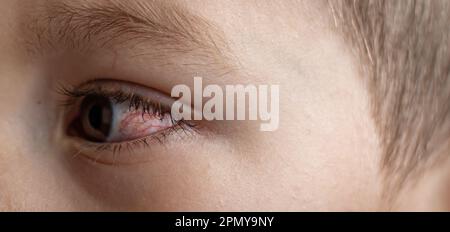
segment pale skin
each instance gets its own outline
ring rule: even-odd
[[[187,1],[182,5],[191,13],[207,20],[222,32],[234,60],[241,65],[239,71],[223,75],[214,69],[209,70],[200,66],[169,68],[145,56],[133,57],[131,49],[111,49],[85,54],[70,49],[46,51],[37,58],[24,51],[24,22],[37,5],[44,5],[53,1],[30,1],[3,0],[0,4],[0,141],[0,211],[106,211],[110,210],[141,211],[366,211],[391,209],[382,199],[383,179],[380,169],[380,147],[376,130],[370,111],[369,96],[358,69],[359,61],[342,38],[331,30],[333,20],[327,13],[327,4],[316,1],[295,2],[261,1]],[[205,76],[204,84],[280,84],[280,128],[273,132],[259,132],[259,122],[211,122],[215,129],[207,136],[196,135],[187,141],[169,141],[165,144],[152,144],[150,148],[140,148],[132,153],[124,150],[117,159],[126,159],[134,154],[148,160],[127,165],[110,165],[94,162],[82,155],[75,155],[72,142],[63,129],[65,120],[57,101],[62,97],[53,88],[61,83],[80,84],[96,77],[108,77],[113,80],[128,81],[168,93],[175,84],[192,85],[193,74]],[[426,190],[435,196],[433,205],[421,194],[414,195],[414,201],[404,196],[396,210],[408,209],[423,210],[444,210],[441,195],[433,193],[440,190],[446,176],[439,171],[431,187],[415,187],[409,191],[418,192]],[[182,56],[170,61],[176,63],[188,58]],[[413,208],[410,201],[423,203]]]

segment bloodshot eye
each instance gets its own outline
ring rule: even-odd
[[[109,96],[104,96],[101,94],[88,94],[82,98],[78,105],[77,116],[71,124],[70,129],[73,135],[75,135],[90,142],[99,143],[117,143],[129,141],[145,137],[175,126],[168,109],[162,107],[158,104],[148,103],[143,98],[134,96],[129,99],[127,98],[119,99]]]
[[[181,140],[195,138],[198,134],[200,128],[196,122],[172,118],[172,107],[177,100],[164,93],[151,88],[129,82],[106,79],[98,79],[90,81],[78,86],[61,87],[59,92],[65,96],[62,102],[64,109],[64,132],[67,136],[67,140],[76,151],[75,158],[79,155],[97,163],[113,165],[141,163],[149,161],[149,155],[153,149],[159,149],[162,145],[182,145]],[[132,156],[121,156],[122,153],[133,153]]]

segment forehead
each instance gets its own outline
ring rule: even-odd
[[[244,29],[254,29],[261,28],[272,29],[276,28],[281,31],[282,30],[289,29],[297,31],[303,27],[310,27],[312,29],[324,24],[322,20],[326,20],[328,4],[321,1],[316,1],[306,0],[302,1],[294,0],[284,0],[278,1],[264,0],[258,1],[254,0],[248,1],[235,1],[231,0],[219,1],[205,1],[199,0],[189,1],[183,0],[177,2],[183,5],[191,11],[204,16],[213,20],[218,24],[225,26],[232,26]]]
[[[330,17],[328,4],[323,1],[308,1],[288,0],[274,1],[266,0],[258,1],[254,0],[250,1],[208,1],[197,0],[193,1],[182,1],[182,4],[187,7],[190,11],[207,19],[223,31],[226,39],[231,49],[242,58],[243,62],[249,62],[248,66],[262,67],[272,62],[280,61],[288,64],[287,59],[300,65],[300,62],[293,61],[299,57],[303,57],[307,54],[315,53],[312,51],[320,47],[322,42],[330,39],[329,35],[332,17]],[[260,57],[265,57],[269,53],[274,53],[273,60],[267,59],[259,60]],[[283,55],[280,53],[288,53]],[[283,57],[275,57],[279,55]]]

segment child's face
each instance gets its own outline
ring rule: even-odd
[[[0,191],[0,210],[153,210],[157,211],[274,210],[373,210],[379,208],[381,184],[378,142],[368,105],[368,95],[359,75],[356,60],[343,40],[329,29],[333,20],[326,14],[327,6],[315,1],[300,2],[284,1],[181,1],[176,10],[170,11],[175,6],[165,1],[154,2],[143,14],[157,14],[148,21],[139,21],[129,14],[130,21],[123,23],[123,15],[116,14],[119,8],[106,8],[107,18],[98,15],[104,7],[112,6],[111,1],[3,0],[0,4]],[[260,120],[195,122],[202,125],[197,132],[179,136],[170,133],[160,142],[150,142],[149,146],[135,146],[129,142],[118,152],[102,151],[76,146],[88,142],[84,135],[75,136],[69,128],[73,119],[61,103],[69,97],[58,92],[60,86],[77,86],[96,79],[108,78],[118,86],[130,82],[142,87],[141,93],[151,89],[169,95],[173,86],[180,84],[192,86],[194,76],[203,77],[203,85],[279,85],[279,125],[276,131],[260,132]],[[169,33],[176,19],[196,18]],[[114,23],[113,15],[122,18],[122,23]],[[78,111],[76,105],[70,105],[68,111]],[[125,30],[129,24],[134,24],[137,28]],[[127,2],[128,10],[136,6]],[[78,20],[68,20],[70,14]],[[133,137],[131,128],[127,135]]]

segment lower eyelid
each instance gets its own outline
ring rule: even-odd
[[[131,141],[119,143],[99,143],[87,142],[86,140],[76,137],[71,138],[73,147],[77,150],[74,156],[84,158],[95,163],[116,166],[138,164],[152,161],[158,154],[166,154],[165,150],[172,148],[175,146],[182,146],[183,142],[187,142],[195,137],[194,135],[199,135],[198,131],[195,129],[182,128],[178,126],[174,126],[180,128],[170,128],[149,136]]]

